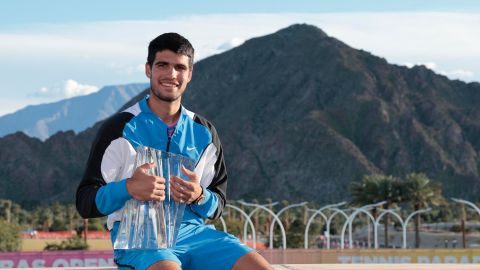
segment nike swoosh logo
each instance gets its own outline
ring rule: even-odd
[[[196,147],[188,147],[187,145],[186,150],[189,151],[196,149]]]

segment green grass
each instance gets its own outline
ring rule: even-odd
[[[63,240],[57,239],[22,239],[22,244],[20,252],[21,251],[43,251],[44,247],[49,243],[59,243]],[[106,250],[112,250],[112,246],[110,240],[108,239],[90,239],[88,240],[89,250],[103,251]]]

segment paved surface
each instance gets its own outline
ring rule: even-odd
[[[480,264],[278,264],[273,266],[275,270],[480,270]],[[52,270],[114,270],[118,268],[110,267],[74,267],[70,268],[66,267],[67,268],[26,268],[32,270],[43,270],[47,269]],[[5,268],[1,270],[16,270],[19,268]]]
[[[274,265],[274,270],[468,270],[480,270],[480,264],[280,264],[278,265]]]

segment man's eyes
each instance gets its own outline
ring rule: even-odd
[[[187,70],[187,67],[182,65],[179,65],[175,66],[175,69],[185,71],[183,70]]]
[[[187,67],[183,65],[175,65],[174,67],[176,70],[183,71],[187,70]],[[157,63],[155,66],[159,68],[165,68],[169,67],[169,64],[167,63]]]

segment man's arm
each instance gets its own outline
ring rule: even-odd
[[[123,126],[134,116],[128,113],[120,113],[111,117],[104,122],[98,132],[96,137],[93,141],[83,177],[77,189],[76,196],[76,207],[81,216],[85,218],[90,218],[101,217],[121,208],[126,200],[131,198],[126,188],[126,180],[116,181],[107,182],[102,173],[102,162],[107,163],[108,167],[113,168],[106,174],[115,177],[119,169],[121,160],[115,153],[116,149],[112,146],[112,142],[122,137]],[[106,152],[111,152],[110,156],[118,159],[109,160],[105,155]]]
[[[193,211],[205,218],[214,219],[220,218],[226,203],[227,175],[222,145],[215,127],[207,120],[197,115],[195,119],[196,122],[200,123],[208,128],[212,137],[212,141],[205,151],[206,164],[203,171],[201,182],[209,183],[205,190],[205,200],[198,205],[192,204],[190,206]]]

